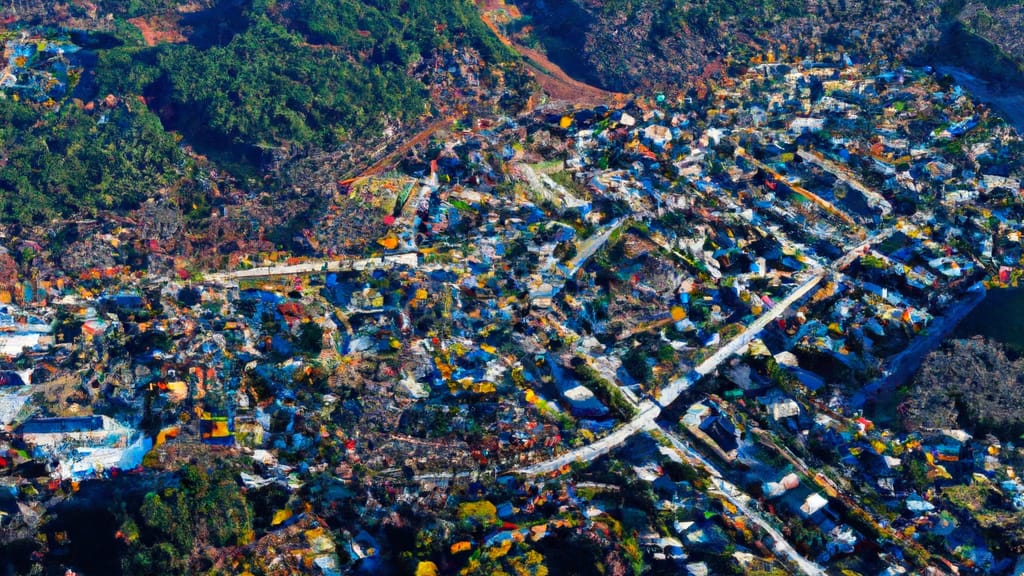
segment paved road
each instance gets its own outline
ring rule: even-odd
[[[626,220],[618,220],[613,222],[601,231],[584,240],[577,248],[577,255],[569,261],[567,268],[569,272],[563,276],[551,278],[552,291],[548,292],[534,291],[530,294],[531,299],[556,296],[561,290],[568,279],[572,278],[585,263],[591,257],[605,244],[614,232],[624,224]]]
[[[701,378],[715,371],[720,364],[755,339],[768,324],[779,318],[787,309],[814,289],[824,276],[824,271],[815,271],[812,276],[805,281],[782,300],[749,325],[744,332],[733,339],[701,363],[691,372],[674,380],[661,390],[659,397],[659,403],[663,406],[667,406],[674,402],[680,394],[691,386]]]
[[[819,566],[806,558],[796,551],[780,532],[770,523],[766,520],[762,513],[751,508],[749,504],[752,498],[736,486],[724,479],[721,474],[713,464],[704,458],[687,443],[671,431],[664,428],[660,428],[661,433],[668,438],[674,447],[688,458],[691,462],[696,461],[708,472],[712,483],[715,487],[713,491],[723,496],[741,512],[763,529],[772,537],[775,543],[775,552],[786,557],[805,574],[809,576],[823,576],[827,573]]]
[[[639,413],[636,417],[607,435],[590,444],[573,450],[555,458],[517,470],[518,473],[533,476],[550,473],[575,462],[590,462],[622,444],[630,437],[651,425],[660,414],[661,410],[658,406],[649,400],[641,401]]]
[[[652,425],[661,412],[661,406],[668,406],[677,399],[680,394],[704,376],[714,371],[722,362],[748,344],[771,322],[778,318],[794,303],[803,297],[818,284],[824,275],[824,271],[818,271],[781,301],[751,324],[744,332],[725,345],[691,372],[671,382],[660,392],[658,404],[648,399],[641,402],[637,416],[608,435],[588,445],[573,450],[555,458],[520,469],[516,472],[528,475],[540,475],[549,473],[574,462],[589,462],[619,446],[634,434]]]
[[[418,266],[418,255],[414,252],[392,254],[379,257],[354,260],[313,260],[293,265],[284,265],[257,267],[252,269],[206,274],[203,279],[210,281],[219,282],[247,279],[269,278],[275,276],[290,276],[321,272],[325,271],[330,272],[384,268],[399,265],[414,267]]]
[[[877,396],[887,390],[893,390],[907,381],[920,366],[924,357],[940,346],[961,321],[969,313],[984,299],[986,292],[984,285],[980,282],[969,288],[960,301],[942,315],[934,318],[924,334],[917,336],[907,348],[889,360],[887,368],[883,375],[861,388],[849,401],[849,406],[854,409],[861,408],[868,399]]]
[[[858,258],[864,254],[871,245],[881,243],[896,232],[896,228],[890,227],[873,235],[857,246],[851,249],[843,256],[839,258],[832,263],[831,268],[836,271],[842,271]]]
[[[582,267],[590,257],[594,255],[623,224],[625,224],[626,220],[620,219],[612,223],[602,231],[593,235],[582,242],[578,249],[577,255],[570,260],[568,268],[570,272],[569,277],[574,276],[577,271]]]

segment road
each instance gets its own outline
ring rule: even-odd
[[[568,266],[570,272],[569,277],[573,277],[583,264],[600,249],[617,230],[623,226],[626,220],[617,220],[612,223],[600,233],[595,234],[584,240],[578,248],[576,256],[571,259]]]
[[[986,294],[985,286],[979,282],[970,288],[965,294],[964,299],[958,302],[942,316],[935,317],[924,334],[917,336],[907,348],[889,360],[887,369],[883,375],[865,386],[849,399],[849,406],[854,409],[861,408],[868,398],[877,396],[887,390],[893,390],[907,381],[920,366],[923,358],[942,344],[963,318],[983,300]]]
[[[844,255],[833,262],[831,268],[836,271],[842,271],[858,258],[863,255],[870,246],[882,242],[891,236],[897,229],[890,227],[873,235],[857,246],[851,249]]]
[[[554,458],[517,470],[518,473],[530,476],[544,475],[576,462],[590,462],[616,448],[635,434],[652,425],[661,412],[661,408],[649,400],[640,403],[640,409],[636,417],[607,435],[588,445],[578,448]]]
[[[809,576],[823,576],[827,573],[823,569],[800,554],[771,523],[766,520],[762,513],[751,508],[749,504],[752,498],[736,486],[724,479],[722,475],[713,464],[704,458],[684,441],[671,431],[663,428],[659,428],[662,435],[669,439],[675,449],[681,452],[690,462],[699,462],[709,475],[711,481],[715,488],[712,492],[719,494],[735,506],[738,510],[768,533],[774,541],[775,552],[786,557],[805,574]]]
[[[862,194],[871,208],[878,209],[883,217],[888,216],[892,211],[892,206],[881,194],[870,189],[860,182],[852,172],[846,167],[828,159],[818,152],[801,149],[796,154],[805,161],[817,165]]]
[[[531,299],[542,298],[554,298],[563,288],[566,281],[574,276],[590,257],[594,255],[625,222],[625,220],[618,220],[613,222],[601,231],[584,240],[577,248],[577,254],[569,262],[567,268],[569,273],[552,279],[550,292],[532,291],[530,295]]]
[[[517,470],[518,473],[529,475],[541,475],[553,472],[575,462],[589,462],[621,445],[634,434],[651,426],[661,413],[661,407],[670,405],[687,389],[704,376],[712,372],[724,361],[749,343],[771,322],[778,318],[791,306],[810,292],[824,276],[824,271],[818,271],[781,301],[748,326],[746,330],[728,343],[699,365],[691,372],[669,383],[660,393],[658,404],[649,399],[640,402],[638,415],[608,435],[590,444],[573,450],[552,459]]]
[[[267,278],[277,276],[291,276],[322,272],[333,272],[370,269],[388,267],[399,265],[414,267],[418,266],[418,255],[414,252],[392,254],[371,258],[352,260],[312,260],[298,264],[257,267],[250,269],[206,274],[203,279],[214,282],[223,282],[250,279]]]
[[[658,398],[661,406],[667,406],[673,403],[681,393],[703,377],[715,371],[721,363],[747,345],[760,334],[762,330],[785,313],[787,309],[814,289],[825,275],[824,271],[817,271],[783,299],[753,322],[741,333],[702,362],[691,372],[674,380],[662,389]]]
[[[431,123],[424,129],[411,138],[407,139],[403,143],[355,177],[342,180],[342,184],[348,184],[359,178],[363,178],[377,174],[390,166],[403,155],[416,146],[425,142],[438,130],[452,126],[458,117],[451,116],[440,118]]]

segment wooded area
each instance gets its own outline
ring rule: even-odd
[[[435,50],[460,45],[473,46],[489,61],[507,60],[513,56],[484,26],[471,2],[437,0],[342,2],[303,0],[280,6],[273,1],[237,2],[225,0],[188,17],[188,43],[145,46],[128,25],[115,27],[117,39],[92,47],[97,53],[91,97],[100,100],[114,94],[117,106],[80,106],[67,102],[55,112],[21,102],[0,99],[0,140],[4,147],[0,187],[16,192],[0,198],[0,220],[27,222],[112,208],[131,207],[179,177],[185,160],[171,132],[179,132],[199,153],[247,173],[259,170],[266,149],[312,150],[334,148],[354,138],[379,133],[386,125],[406,125],[431,111],[425,85],[414,76],[415,64]],[[119,18],[172,12],[178,3],[167,0],[110,0],[100,6]],[[225,18],[231,22],[229,31],[210,23]]]

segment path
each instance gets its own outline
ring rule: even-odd
[[[630,95],[606,91],[579,81],[571,77],[539,51],[519,45],[504,35],[492,19],[486,6],[480,6],[480,18],[502,43],[520,54],[531,67],[535,68],[537,72],[534,76],[545,92],[553,99],[584,103],[612,103],[623,104],[629,100]],[[503,2],[497,7],[503,7]]]
[[[602,247],[616,231],[625,224],[625,220],[619,219],[608,225],[601,231],[584,240],[577,248],[577,255],[569,261],[566,273],[552,282],[552,288],[549,293],[536,290],[530,293],[531,299],[544,298],[553,298],[560,292],[566,281],[574,277],[578,271],[586,262],[592,256]]]
[[[848,215],[830,202],[796,184],[790,182],[782,175],[756,158],[737,148],[735,155],[742,158],[771,177],[775,181],[783,184],[789,188],[795,193],[804,197],[847,224],[852,227],[857,227],[856,222]]]
[[[882,217],[888,216],[892,211],[892,205],[880,194],[870,189],[860,182],[848,167],[842,165],[825,158],[820,152],[801,149],[796,153],[804,161],[818,166],[863,195],[871,208],[879,210]]]
[[[393,164],[395,160],[405,154],[414,147],[427,141],[436,131],[450,126],[455,122],[456,118],[452,117],[445,117],[436,120],[414,136],[404,142],[399,146],[356,176],[342,180],[341,183],[344,185],[350,184],[356,180],[377,174]]]

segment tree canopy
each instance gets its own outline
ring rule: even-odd
[[[125,102],[91,111],[70,105],[41,119],[36,111],[24,104],[7,99],[0,99],[0,161],[0,189],[7,191],[0,195],[0,220],[26,223],[37,222],[72,213],[94,213],[98,210],[120,208],[132,205],[145,198],[147,193],[171,180],[183,161],[183,156],[172,135],[164,131],[158,119],[140,103]]]

